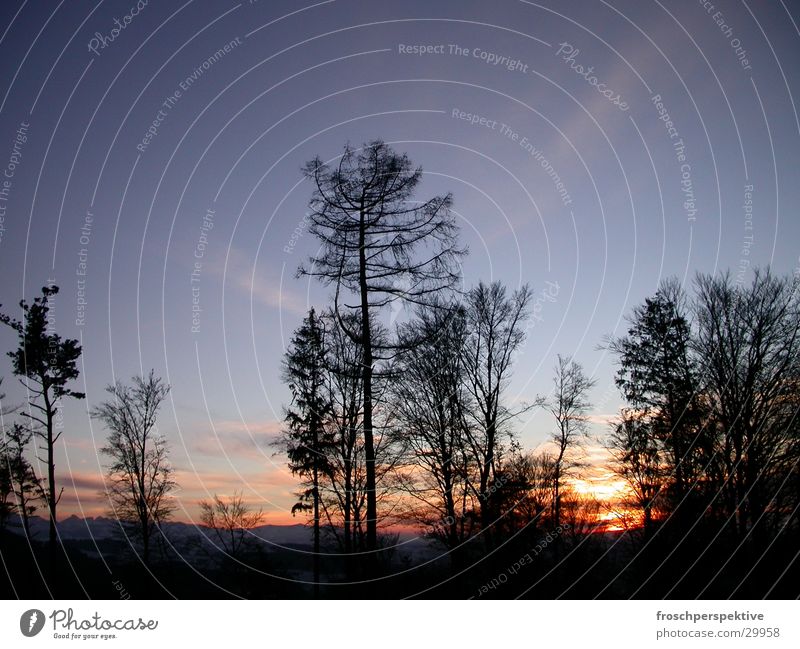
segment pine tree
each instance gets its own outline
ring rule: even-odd
[[[313,516],[314,570],[315,595],[319,593],[320,563],[320,519],[321,483],[330,470],[327,454],[333,443],[327,424],[332,408],[325,383],[326,355],[325,329],[323,323],[312,308],[300,327],[296,330],[284,359],[284,379],[292,392],[292,402],[286,413],[285,421],[288,427],[281,442],[285,449],[289,460],[289,467],[293,474],[300,476],[306,487],[291,512],[312,510]]]
[[[24,426],[16,423],[4,433],[6,438],[0,451],[0,494],[1,506],[5,508],[9,514],[16,512],[22,521],[25,536],[31,539],[30,518],[38,509],[39,504],[42,500],[46,500],[46,493],[39,478],[34,471],[30,463],[25,456],[25,451],[32,439],[32,433]]]
[[[28,411],[21,414],[30,421],[30,430],[43,444],[41,448],[47,455],[41,460],[47,465],[47,482],[46,497],[49,515],[49,539],[51,568],[54,568],[57,538],[56,521],[57,508],[63,489],[57,492],[55,473],[55,445],[63,431],[57,431],[61,399],[67,397],[82,399],[85,395],[70,389],[66,386],[78,377],[77,360],[82,352],[79,342],[73,339],[63,339],[53,331],[50,309],[51,301],[58,292],[56,285],[42,287],[42,296],[34,299],[32,305],[23,300],[18,304],[24,313],[21,321],[0,312],[0,321],[18,333],[19,345],[17,349],[8,353],[13,362],[13,373],[18,376],[29,394]]]
[[[672,478],[672,491],[677,502],[684,502],[683,509],[687,510],[685,498],[696,486],[711,451],[699,422],[698,392],[699,384],[697,368],[691,352],[692,344],[690,324],[681,287],[674,281],[666,281],[655,294],[634,310],[628,335],[611,343],[611,350],[617,354],[619,361],[616,383],[629,404],[642,421],[647,421],[649,430],[662,445]]]

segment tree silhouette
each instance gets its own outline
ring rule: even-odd
[[[5,427],[3,427],[3,439],[0,439],[0,534],[4,530],[7,520],[14,510],[13,493],[13,484],[11,479],[8,443],[6,436]],[[9,413],[2,403],[6,395],[0,392],[0,421]],[[0,385],[2,385],[3,378],[0,376]]]
[[[109,432],[106,445],[100,451],[110,459],[107,470],[109,484],[106,491],[113,514],[126,529],[142,542],[142,562],[149,566],[152,541],[161,524],[171,516],[174,506],[170,494],[176,485],[168,458],[168,449],[165,438],[157,433],[156,423],[159,407],[170,391],[152,369],[147,377],[135,376],[130,386],[118,382],[105,388],[112,398],[92,409],[91,415],[104,423]]]
[[[631,491],[631,505],[641,510],[644,535],[647,540],[652,534],[654,520],[659,510],[659,504],[664,498],[667,481],[666,463],[657,436],[653,433],[650,418],[646,415],[624,408],[618,423],[616,423],[607,441],[607,445],[612,457],[612,467],[616,474],[625,480]]]
[[[290,470],[301,477],[307,486],[298,503],[293,506],[292,512],[311,509],[313,514],[314,573],[315,593],[318,594],[320,573],[320,505],[321,497],[320,484],[323,477],[331,473],[327,457],[328,450],[333,444],[327,424],[331,414],[332,406],[326,384],[326,355],[325,330],[313,307],[294,335],[284,360],[284,379],[292,392],[292,405],[287,410],[285,420],[288,426],[281,443],[287,452]]]
[[[456,246],[457,229],[450,211],[451,195],[437,196],[424,202],[413,201],[413,197],[422,176],[421,168],[413,168],[407,156],[398,154],[381,141],[373,141],[356,150],[347,145],[337,165],[330,166],[317,157],[304,167],[305,176],[314,182],[315,190],[310,201],[310,230],[322,243],[320,252],[310,260],[310,265],[299,269],[299,274],[316,277],[324,283],[335,287],[334,312],[350,338],[362,346],[363,419],[367,504],[367,546],[370,551],[377,549],[377,507],[376,456],[373,425],[373,375],[377,354],[373,326],[377,311],[397,301],[426,305],[441,291],[453,287],[458,279],[457,260],[465,251]],[[359,330],[351,330],[342,316],[346,311],[360,314]]]
[[[482,282],[468,292],[465,306],[467,334],[462,354],[467,388],[474,406],[467,411],[472,423],[467,428],[468,445],[477,465],[478,481],[472,488],[481,506],[480,516],[485,539],[490,540],[489,528],[495,514],[491,498],[496,491],[494,486],[499,477],[498,457],[503,448],[503,438],[507,436],[509,422],[532,406],[524,406],[514,410],[509,409],[502,398],[509,382],[515,355],[525,340],[524,323],[527,317],[531,294],[529,286],[523,286],[509,296],[505,287],[498,282],[487,285]]]
[[[466,337],[466,318],[463,306],[452,306],[433,310],[420,309],[415,320],[401,327],[402,353],[398,361],[393,388],[393,398],[398,417],[397,426],[406,455],[405,464],[408,470],[400,473],[405,490],[411,497],[408,509],[412,521],[425,525],[431,535],[452,550],[472,534],[475,497],[469,487],[477,463],[468,450],[467,409],[471,407],[462,355]]]
[[[586,376],[581,365],[571,359],[558,355],[553,382],[554,386],[553,397],[547,402],[547,408],[555,420],[557,429],[551,434],[551,441],[556,447],[552,467],[553,503],[553,523],[556,528],[561,525],[561,494],[565,477],[574,469],[581,465],[576,452],[580,450],[582,439],[585,437],[589,411],[592,407],[588,399],[588,393],[596,382]]]
[[[31,539],[30,518],[38,509],[38,505],[41,501],[46,500],[46,493],[41,484],[40,480],[25,456],[25,451],[32,440],[32,434],[25,426],[15,423],[12,427],[4,432],[6,438],[0,446],[0,459],[4,465],[0,469],[0,482],[3,482],[2,475],[5,471],[7,493],[3,501],[8,504],[9,513],[16,511],[22,521],[24,531],[27,538]],[[13,500],[8,500],[9,495]]]
[[[505,540],[510,540],[522,533],[520,539],[529,538],[546,526],[553,528],[551,517],[553,510],[553,456],[545,451],[537,452],[523,451],[515,441],[502,468],[502,479],[494,485],[493,496],[493,503],[497,510],[502,513],[494,526],[495,536]]]
[[[692,355],[692,342],[689,315],[683,290],[676,280],[666,280],[661,285],[655,295],[633,310],[627,335],[611,342],[610,348],[618,357],[620,366],[616,378],[616,383],[628,402],[648,423],[649,430],[662,444],[674,478],[670,483],[674,501],[683,503],[682,510],[688,521],[702,505],[691,507],[688,499],[696,497],[698,483],[713,451],[711,437],[702,425],[698,399],[700,389],[696,362]]]
[[[8,354],[13,361],[13,371],[20,379],[28,394],[28,411],[21,414],[28,419],[30,431],[44,444],[41,448],[47,455],[39,459],[47,465],[47,485],[46,496],[49,519],[49,540],[51,568],[55,566],[55,556],[57,540],[56,518],[57,508],[63,489],[57,492],[55,473],[55,444],[64,431],[56,431],[61,399],[67,397],[82,399],[85,395],[70,389],[66,386],[78,377],[77,360],[81,353],[81,347],[76,339],[63,339],[53,331],[52,321],[49,315],[51,301],[58,292],[58,286],[53,285],[42,287],[42,296],[34,299],[32,305],[23,300],[18,304],[24,313],[21,321],[0,312],[0,321],[17,332],[19,340],[18,348]]]
[[[11,478],[10,465],[11,463],[5,441],[0,442],[0,535],[5,528],[8,519],[14,510],[15,504],[13,498],[13,484]]]
[[[327,400],[330,406],[329,428],[332,442],[328,448],[326,484],[327,489],[321,494],[321,505],[329,525],[327,529],[332,533],[347,556],[346,564],[348,575],[354,574],[354,566],[350,556],[352,552],[364,550],[364,513],[366,505],[364,444],[363,433],[363,386],[361,366],[363,355],[362,346],[350,338],[338,324],[336,316],[330,312],[322,318],[326,333],[325,381]],[[358,313],[344,315],[349,330],[357,330],[360,326]]]
[[[800,456],[797,417],[800,404],[800,278],[775,277],[769,270],[755,269],[750,286],[736,285],[728,275],[716,276],[698,275],[695,308],[697,333],[694,348],[705,379],[704,390],[709,415],[715,423],[716,449],[722,459],[724,478],[720,485],[729,514],[733,516],[736,531],[741,537],[756,528],[756,537],[777,534],[786,522],[786,480],[797,471]]]
[[[768,270],[755,269],[751,285],[733,282],[730,275],[697,275],[693,300],[689,301],[675,280],[664,282],[655,295],[634,309],[628,334],[610,344],[620,361],[616,382],[629,404],[609,440],[617,472],[630,484],[634,501],[643,511],[646,533],[652,525],[652,512],[663,509],[665,522],[679,526],[674,537],[684,540],[689,531],[711,525],[716,538],[725,539],[724,529],[730,524],[740,544],[747,537],[762,547],[782,533],[797,515],[798,497],[791,487],[800,456],[797,416],[800,405],[800,305],[797,278],[777,278]]]
[[[259,526],[263,518],[262,510],[254,511],[245,503],[241,492],[235,492],[230,498],[223,498],[214,493],[213,500],[209,501],[204,500],[199,503],[201,510],[201,522],[213,531],[217,540],[227,555],[234,559],[239,559],[247,547],[251,532],[255,528]]]

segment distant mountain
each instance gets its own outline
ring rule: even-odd
[[[68,541],[91,540],[106,540],[112,538],[119,530],[119,523],[114,519],[101,516],[83,518],[73,515],[58,522],[57,527],[61,538]],[[263,525],[254,529],[253,534],[266,542],[277,546],[292,545],[307,545],[311,543],[310,529],[301,523],[293,525]],[[210,530],[204,526],[181,522],[166,522],[163,527],[165,533],[169,538],[177,540],[186,540],[207,535]],[[46,540],[48,533],[48,520],[35,515],[30,520],[30,527],[35,539]],[[11,530],[21,531],[21,520],[12,518],[9,524]]]
[[[81,549],[85,554],[96,557],[110,552],[116,554],[126,542],[120,534],[120,525],[115,519],[101,516],[83,518],[73,515],[58,522],[57,527],[63,541]],[[219,543],[214,531],[204,526],[181,522],[167,522],[162,528],[169,545],[184,558],[204,561],[215,554],[214,549]],[[276,525],[266,524],[253,529],[252,534],[263,541],[262,550],[271,553],[296,550],[304,552],[311,550],[312,544],[311,528],[303,524],[287,525]],[[408,530],[399,530],[396,549],[398,558],[404,556],[413,561],[423,561],[439,555],[443,552],[435,543]],[[44,542],[48,537],[48,521],[44,518],[36,516],[30,519],[30,527],[35,541]],[[22,534],[21,520],[12,518],[9,522],[9,530]]]

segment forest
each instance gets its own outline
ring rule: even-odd
[[[465,286],[461,269],[468,251],[460,243],[451,194],[419,197],[422,169],[379,139],[357,147],[347,145],[333,164],[314,158],[302,170],[311,188],[306,224],[319,249],[296,272],[328,288],[329,302],[311,307],[294,331],[278,371],[292,398],[285,404],[283,427],[264,455],[281,457],[297,480],[296,519],[305,525],[301,542],[283,544],[264,541],[262,509],[237,491],[200,502],[201,519],[187,524],[176,520],[178,492],[167,439],[158,432],[158,416],[171,388],[154,371],[109,385],[104,400],[91,404],[90,414],[104,429],[105,500],[114,532],[100,541],[62,539],[55,457],[65,404],[87,399],[77,388],[82,345],[57,334],[48,316],[59,287],[50,284],[17,311],[3,309],[0,320],[18,335],[3,372],[23,382],[27,396],[25,404],[3,404],[0,456],[0,593],[5,597],[477,598],[775,598],[797,596],[800,488],[800,279],[756,267],[746,281],[728,272],[664,279],[652,294],[629,311],[622,334],[595,342],[615,360],[614,384],[624,405],[599,439],[612,472],[626,487],[612,499],[601,500],[575,488],[587,468],[596,379],[568,349],[556,357],[550,392],[521,402],[509,389],[536,317],[537,281],[513,287],[495,279]],[[547,444],[527,449],[519,435],[523,420],[537,410],[548,415]]]

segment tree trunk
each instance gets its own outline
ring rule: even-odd
[[[143,561],[145,566],[149,567],[149,535],[147,531],[143,530]]]
[[[29,518],[27,508],[27,501],[21,498],[21,503],[23,523],[23,527],[25,534],[26,539],[30,541],[31,537],[30,533],[30,529]]]
[[[737,422],[735,423],[733,444],[735,453],[734,474],[732,481],[734,486],[735,502],[735,517],[737,534],[740,539],[743,538],[746,532],[747,520],[745,503],[744,474],[743,443],[743,436]]]
[[[345,475],[344,528],[345,571],[348,579],[351,579],[353,575],[352,556],[351,555],[353,551],[351,523],[352,497],[352,464],[349,459],[345,459]]]
[[[560,476],[560,468],[556,473],[554,480],[554,527],[557,528],[560,524],[561,517],[560,486],[561,474]]]
[[[43,395],[45,404],[46,416],[48,491],[47,499],[49,519],[49,561],[51,573],[51,578],[55,581],[56,574],[57,546],[57,536],[56,519],[57,499],[55,491],[54,436],[53,426],[54,410],[47,389],[44,389]],[[43,387],[47,384],[43,381]]]
[[[364,416],[365,459],[367,500],[367,536],[366,543],[368,552],[374,552],[377,547],[377,507],[375,454],[374,450],[372,412],[373,406],[372,397],[373,359],[370,322],[369,303],[369,295],[366,274],[365,225],[365,215],[363,210],[360,214],[359,247],[359,278],[361,305],[363,355]],[[370,557],[369,564],[373,565],[376,558],[373,553]]]
[[[458,543],[457,522],[455,508],[455,502],[453,496],[453,492],[452,478],[446,467],[443,473],[443,484],[445,491],[445,508],[448,519],[448,543],[450,548],[454,548]]]
[[[561,495],[560,490],[561,481],[564,472],[563,467],[564,460],[567,449],[570,430],[568,421],[566,418],[560,422],[561,438],[560,436],[559,454],[554,464],[554,501],[553,505],[554,519],[554,528],[558,528],[561,523],[561,503],[560,499]]]
[[[490,420],[486,424],[487,443],[485,458],[480,477],[480,495],[479,499],[481,504],[481,522],[482,534],[487,545],[491,546],[491,537],[492,509],[488,492],[489,488],[489,483],[492,473],[494,464],[495,430],[494,422]]]
[[[319,425],[315,420],[313,434],[314,455],[313,468],[313,508],[314,524],[313,537],[314,551],[313,565],[314,597],[319,599],[320,567],[320,530],[319,489],[319,472],[318,468],[319,446]]]
[[[149,568],[150,550],[150,535],[149,522],[146,507],[146,503],[143,494],[142,490],[139,499],[139,513],[141,533],[142,537],[143,553],[142,559],[145,566]],[[141,480],[140,482],[140,490],[142,489]]]

